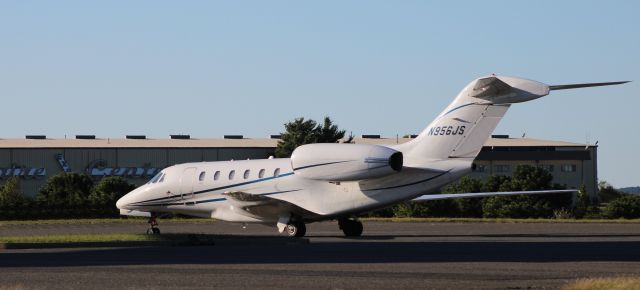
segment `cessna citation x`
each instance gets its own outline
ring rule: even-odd
[[[297,147],[290,158],[274,158],[255,160],[205,162],[178,164],[164,169],[148,182],[118,200],[117,205],[122,215],[150,216],[151,232],[159,233],[155,217],[164,213],[175,213],[242,223],[258,223],[275,225],[280,233],[298,237],[306,235],[306,223],[325,220],[337,219],[340,228],[346,236],[361,236],[363,229],[362,223],[352,217],[360,213],[384,207],[407,200],[427,200],[504,195],[576,192],[572,190],[502,192],[448,194],[430,194],[470,172],[475,158],[492,132],[511,105],[539,98],[554,90],[622,84],[627,82],[590,83],[563,85],[549,85],[521,78],[492,75],[474,80],[463,89],[449,106],[444,109],[416,138],[403,144],[389,146],[357,144],[310,144]]]

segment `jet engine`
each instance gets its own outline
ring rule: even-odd
[[[300,146],[294,150],[291,159],[293,169],[295,175],[310,179],[330,181],[349,181],[378,178],[401,171],[403,164],[403,157],[402,153],[387,147],[377,145],[321,143],[323,144],[310,144]]]

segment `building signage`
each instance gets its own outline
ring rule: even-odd
[[[30,178],[38,178],[46,176],[46,168],[0,168],[0,179],[7,178],[15,176],[15,177]]]
[[[93,177],[97,177],[114,176],[136,178],[134,177],[143,178],[149,178],[157,174],[161,169],[153,167],[108,167],[106,160],[99,159],[89,163],[85,170],[85,173]],[[62,154],[57,154],[56,159],[64,172],[71,172],[72,170]]]
[[[148,178],[154,176],[161,170],[157,168],[137,167],[105,167],[106,162],[103,160],[97,160],[90,163],[87,167],[85,172],[89,175],[95,177],[111,176],[130,177]]]

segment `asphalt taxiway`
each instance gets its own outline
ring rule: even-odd
[[[406,223],[366,222],[364,236],[359,238],[342,238],[335,221],[308,225],[309,244],[250,243],[184,247],[100,248],[7,250],[0,251],[0,285],[5,287],[44,288],[261,288],[377,288],[526,289],[556,288],[576,278],[640,275],[640,224],[522,223]],[[0,235],[33,235],[77,233],[133,233],[145,231],[145,223],[126,224],[109,223],[85,225],[0,225]],[[195,233],[231,235],[246,239],[276,235],[273,228],[249,224],[245,230],[240,225],[220,222],[181,222],[164,223],[160,222],[163,233]]]

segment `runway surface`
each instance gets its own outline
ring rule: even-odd
[[[576,278],[640,275],[640,224],[527,224],[487,223],[399,223],[365,222],[364,237],[349,239],[342,237],[334,221],[308,225],[309,244],[288,245],[284,244],[218,245],[214,246],[184,247],[0,250],[0,287],[51,288],[208,288],[421,288],[448,289],[554,289]],[[145,231],[145,223],[131,224],[108,223],[89,225],[24,225],[0,226],[0,236],[80,233],[136,233]],[[240,225],[220,222],[182,223],[164,223],[160,222],[163,233],[199,233],[236,235],[250,240],[253,236],[277,236],[273,228],[251,224],[244,230]]]

